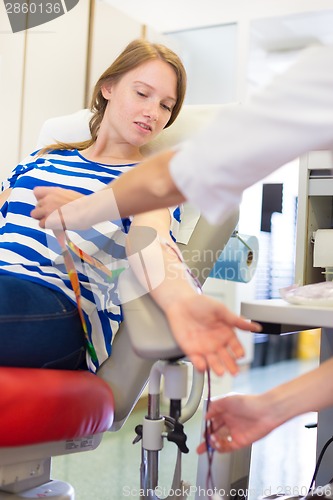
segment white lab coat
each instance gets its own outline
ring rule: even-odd
[[[189,201],[199,208],[202,214],[212,223],[223,222],[230,212],[240,204],[243,190],[266,176],[279,167],[310,150],[323,149],[333,149],[333,46],[322,46],[306,50],[297,63],[285,73],[274,80],[272,84],[243,104],[228,106],[217,115],[216,119],[191,140],[182,145],[170,164],[170,171],[176,185]]]

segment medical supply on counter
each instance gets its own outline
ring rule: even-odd
[[[254,236],[243,235],[235,231],[217,260],[211,273],[210,277],[236,282],[247,283],[253,278],[257,267],[259,251],[259,245],[258,238]]]

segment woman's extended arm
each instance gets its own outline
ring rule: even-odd
[[[156,282],[156,276],[160,277],[156,286],[149,286],[149,293],[164,312],[177,342],[199,371],[204,371],[208,366],[220,375],[226,370],[233,374],[238,373],[237,359],[244,355],[243,349],[235,333],[234,328],[250,331],[259,331],[260,327],[232,313],[220,302],[199,293],[185,266],[180,260],[178,248],[169,235],[170,217],[168,210],[162,209],[133,217],[134,218],[129,235],[128,251],[130,264],[140,280],[150,284]],[[131,260],[131,231],[140,228],[153,228],[157,233],[158,237],[149,254],[149,268],[145,267],[145,274],[143,278],[142,267],[136,269]],[[164,270],[159,268],[164,265]]]
[[[236,360],[243,355],[243,350],[234,331],[234,327],[247,331],[260,331],[260,327],[234,314],[221,303],[207,296],[198,294],[197,290],[190,285],[185,267],[181,265],[176,253],[178,251],[169,234],[170,216],[168,209],[162,209],[135,216],[131,228],[149,227],[154,229],[176,252],[171,251],[170,247],[159,243],[157,262],[161,262],[160,255],[164,264],[165,277],[157,287],[150,286],[149,292],[164,312],[177,342],[186,355],[190,357],[197,369],[203,371],[206,367],[210,367],[218,374],[222,374],[227,368],[232,374],[238,371]],[[50,212],[44,211],[45,207],[52,207],[51,211],[61,207],[65,222],[67,228],[85,229],[95,222],[107,219],[110,212],[105,211],[105,206],[112,203],[112,190],[106,189],[89,196],[82,196],[72,191],[59,188],[35,188],[35,193],[41,204],[31,214],[41,220],[41,224],[45,223],[45,218],[41,215]],[[152,272],[149,283],[154,283],[156,268],[151,258]],[[51,228],[63,228],[59,217],[55,224],[51,224]],[[90,216],[97,213],[101,214],[97,220]],[[94,198],[95,194],[104,195],[104,201],[99,196]],[[71,197],[75,195],[77,199],[72,203]],[[56,211],[53,216],[58,216]],[[158,273],[162,272],[159,267]]]

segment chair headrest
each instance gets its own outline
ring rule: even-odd
[[[173,146],[188,139],[213,118],[216,113],[226,105],[184,105],[179,115],[173,124],[162,132],[157,138],[143,148],[143,152],[148,155]],[[78,142],[90,139],[89,121],[92,115],[89,109],[83,109],[74,113],[48,119],[43,125],[38,138],[37,147],[40,148],[56,142]]]

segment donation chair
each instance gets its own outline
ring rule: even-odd
[[[153,365],[159,360],[165,361],[182,358],[183,354],[174,340],[164,316],[148,294],[124,304],[124,321],[114,339],[112,355],[99,369],[97,376],[88,372],[24,368],[0,367],[0,500],[49,497],[55,500],[74,500],[74,491],[70,484],[50,479],[51,456],[94,450],[100,443],[105,431],[119,431],[134,407],[146,385]],[[207,278],[214,263],[205,261],[204,250],[211,249],[210,255],[218,256],[235,228],[238,220],[238,213],[234,213],[222,227],[212,227],[200,216],[188,243],[179,244],[181,249],[185,248],[189,266],[193,265],[201,283]],[[216,112],[217,106],[185,106],[176,122],[168,129],[149,148],[154,152],[188,138]],[[65,141],[82,140],[88,137],[89,111],[83,110],[75,114],[48,120],[40,133],[38,146],[49,144],[56,139]],[[195,402],[195,408],[190,408],[188,413],[192,415],[197,406]],[[194,264],[190,262],[191,255],[196,259]],[[183,421],[187,419],[186,406]]]

